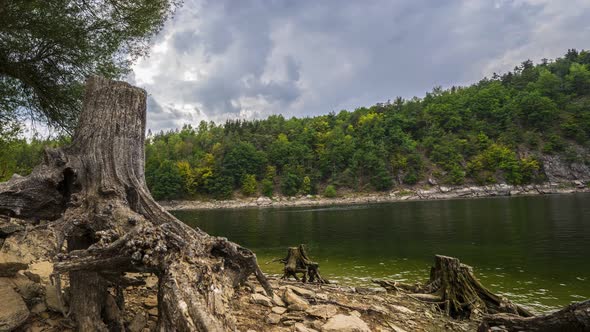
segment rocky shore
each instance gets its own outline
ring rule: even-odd
[[[253,278],[236,290],[229,305],[235,318],[236,331],[246,332],[281,331],[313,332],[318,331],[328,332],[345,331],[367,332],[372,331],[475,331],[479,322],[475,320],[452,320],[434,306],[417,300],[404,293],[390,293],[383,287],[353,287],[335,284],[305,284],[293,281],[285,281],[271,276],[269,281],[275,294],[269,296]],[[52,231],[41,225],[34,227],[23,225],[14,220],[2,222],[2,243],[0,247],[0,331],[29,331],[33,332],[52,331],[75,331],[76,327],[68,313],[70,306],[67,276],[62,276],[60,289],[51,280],[53,266],[47,253],[55,249],[51,244],[56,242]],[[157,278],[152,274],[129,273],[125,276],[134,281],[133,286],[124,287],[125,306],[121,308],[117,303],[114,291],[107,299],[104,310],[106,316],[115,321],[123,322],[126,332],[156,332],[158,310],[157,291],[158,287]]]
[[[405,188],[383,193],[359,193],[345,194],[340,197],[330,198],[314,195],[291,197],[275,197],[271,198],[262,196],[255,198],[244,198],[228,200],[218,200],[200,201],[196,200],[180,201],[164,201],[158,202],[168,210],[220,209],[253,208],[294,207],[317,206],[351,205],[422,200],[438,200],[503,196],[545,195],[552,194],[567,194],[581,192],[590,192],[590,180],[575,180],[570,182],[556,182],[534,185],[517,186],[505,184],[498,184],[483,186],[440,186],[436,185],[420,188]]]

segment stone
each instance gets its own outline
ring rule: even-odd
[[[293,303],[295,304],[291,304],[287,307],[288,311],[305,311],[309,308],[309,304],[301,303]]]
[[[281,323],[286,326],[291,326],[295,324],[297,322],[293,320],[286,320]]]
[[[278,314],[274,313],[271,313],[267,316],[266,321],[269,324],[277,324],[280,322],[281,318],[282,317]]]
[[[17,293],[9,283],[4,281],[0,281],[0,304],[0,331],[12,331],[24,323],[30,315],[29,311],[21,296]]]
[[[327,319],[332,317],[338,313],[338,310],[336,306],[332,305],[316,305],[307,309],[306,312],[309,316],[316,317],[324,319]]]
[[[261,196],[259,197],[258,197],[256,201],[257,205],[268,205],[272,204],[272,200],[269,197]]]
[[[357,312],[359,311],[353,310],[354,311],[350,312],[350,315],[355,316],[360,318],[361,317],[361,313]]]
[[[292,290],[292,291],[301,296],[312,298],[316,295],[314,291],[299,287],[295,286],[288,286],[286,287]]]
[[[43,287],[39,284],[32,281],[28,278],[21,274],[17,274],[12,278],[10,279],[16,287],[17,292],[22,296],[26,303],[30,304],[38,301],[42,298],[44,291]]]
[[[271,300],[266,296],[258,293],[255,293],[251,295],[251,297],[250,301],[253,303],[262,305],[268,307],[272,307],[273,305]]]
[[[317,295],[316,293],[316,298],[322,300],[327,301],[329,298],[327,294],[323,293],[318,293]]]
[[[66,312],[66,308],[65,307],[60,301],[57,295],[58,293],[57,288],[53,285],[48,285],[46,286],[45,297],[45,302],[49,310],[61,313]]]
[[[283,300],[275,293],[273,295],[272,302],[277,306],[285,307],[286,306]]]
[[[388,324],[393,331],[396,332],[407,332],[406,330],[390,322],[388,322]]]
[[[107,321],[117,322],[121,321],[121,312],[114,298],[111,294],[107,294],[106,298],[105,299],[104,307],[103,309],[104,315]]]
[[[287,310],[286,308],[278,306],[274,306],[276,307],[272,307],[271,310],[272,312],[280,315],[286,312]]]
[[[295,323],[294,327],[296,332],[313,332],[317,330],[311,329],[307,327],[303,324],[298,322],[299,323]]]
[[[33,305],[30,311],[32,312],[30,313],[38,314],[47,310],[47,307],[44,302],[40,302]]]
[[[140,332],[143,330],[147,323],[147,318],[144,312],[138,312],[134,317],[128,327],[128,331],[131,332]]]
[[[155,295],[150,295],[144,300],[143,304],[148,308],[150,308],[157,307],[158,301],[157,296]]]
[[[326,324],[323,325],[321,331],[324,332],[369,332],[371,331],[367,324],[361,319],[357,317],[348,315],[338,314],[329,319]]]
[[[306,300],[297,295],[289,288],[287,288],[284,293],[283,298],[284,302],[290,305],[296,304],[302,307],[308,306],[309,304]]]
[[[37,274],[30,271],[25,271],[24,274],[27,278],[33,282],[37,283],[41,283],[41,277]]]

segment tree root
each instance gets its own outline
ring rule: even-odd
[[[425,284],[412,285],[384,280],[376,280],[372,281],[391,291],[398,291],[409,292],[409,296],[421,301],[438,305],[445,314],[454,318],[475,318],[480,317],[484,314],[509,313],[524,317],[534,316],[527,309],[511,302],[505,298],[494,294],[484,287],[475,277],[471,267],[460,263],[457,258],[435,255],[435,265],[431,269],[429,281]]]
[[[285,265],[284,268],[284,273],[281,279],[288,279],[293,276],[298,281],[300,280],[296,273],[302,273],[302,282],[314,282],[326,284],[330,282],[319,275],[319,264],[310,260],[306,252],[304,245],[302,243],[297,247],[292,247],[288,248],[287,256],[285,258],[276,260]]]

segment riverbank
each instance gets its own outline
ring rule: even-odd
[[[590,192],[590,180],[577,180],[570,182],[557,182],[534,185],[516,186],[504,184],[499,184],[483,186],[433,186],[426,188],[406,188],[383,193],[352,193],[333,198],[316,195],[289,197],[270,197],[244,198],[225,200],[210,200],[206,201],[188,200],[162,201],[158,203],[169,210],[231,209],[246,208],[268,208],[291,207],[322,206],[351,205],[394,202],[424,200],[440,200],[484,197],[565,194],[584,192]]]

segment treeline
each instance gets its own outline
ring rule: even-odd
[[[410,186],[429,182],[449,185],[502,183],[521,184],[546,181],[540,156],[544,154],[558,154],[570,162],[590,162],[578,149],[587,151],[590,144],[590,52],[569,50],[565,56],[552,61],[544,60],[537,65],[527,60],[510,72],[484,79],[468,87],[436,88],[424,97],[405,100],[401,98],[371,107],[307,118],[286,119],[280,115],[273,115],[264,120],[245,121],[235,120],[220,124],[202,122],[196,127],[186,125],[180,130],[150,134],[146,144],[146,180],[156,199],[189,199],[199,197],[229,198],[233,196],[321,194],[332,196],[338,191],[386,191],[398,186]]]

